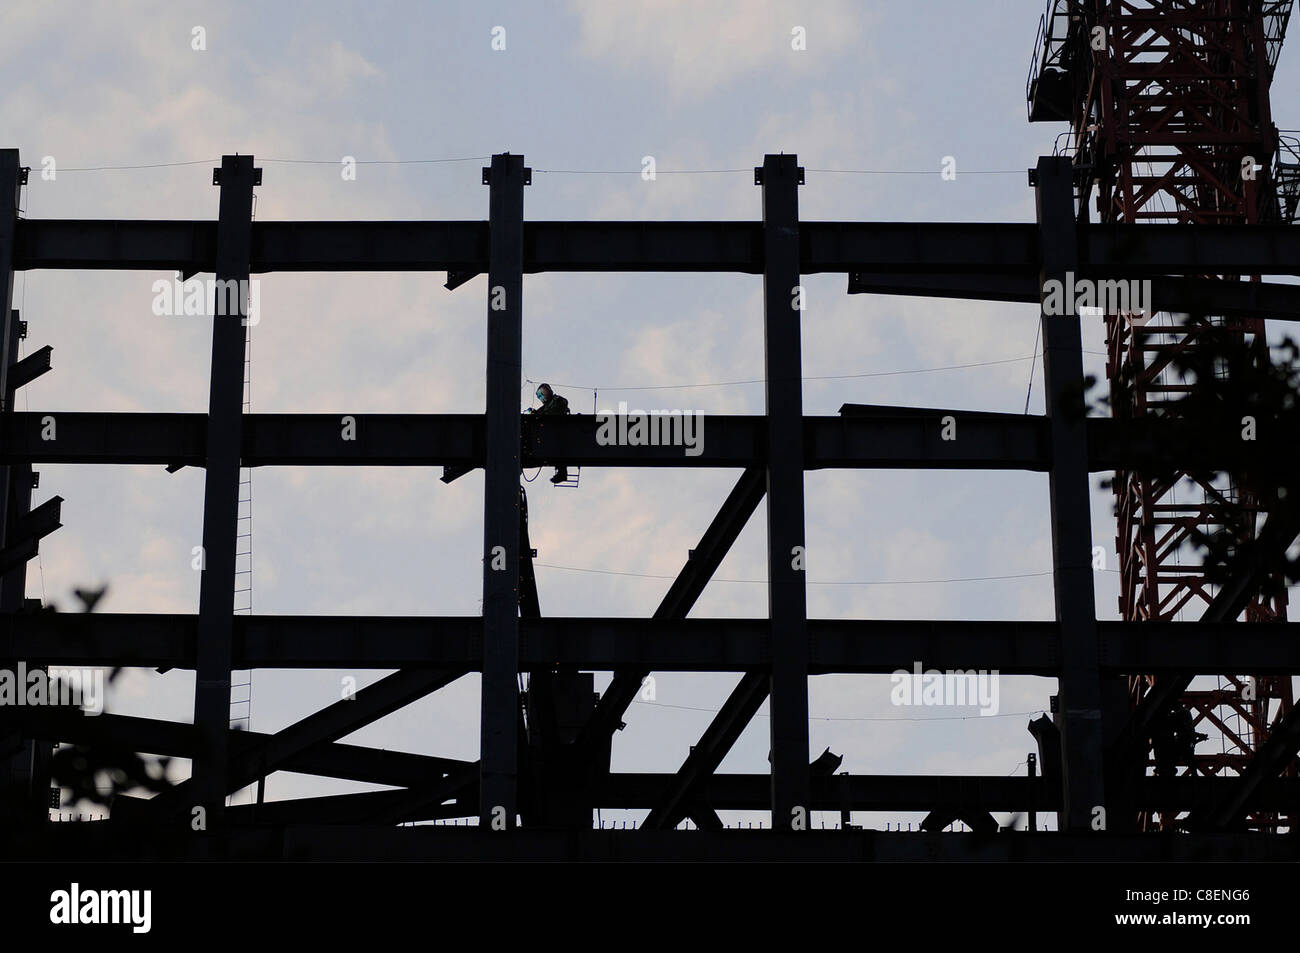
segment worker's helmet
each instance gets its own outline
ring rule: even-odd
[[[535,395],[538,400],[544,403],[550,400],[553,395],[553,391],[551,387],[548,383],[543,383],[538,386]]]

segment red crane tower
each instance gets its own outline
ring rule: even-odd
[[[1041,19],[1027,86],[1030,121],[1064,121],[1071,125],[1056,147],[1073,155],[1080,217],[1087,219],[1091,199],[1102,223],[1252,224],[1295,220],[1300,189],[1300,143],[1275,129],[1270,108],[1270,87],[1292,6],[1291,0],[1052,0]],[[1129,471],[1114,475],[1120,581],[1119,611],[1126,621],[1202,618],[1215,593],[1194,543],[1198,536],[1230,535],[1239,542],[1254,535],[1270,508],[1270,489],[1239,485],[1227,476]],[[1113,414],[1139,417],[1179,415],[1179,402],[1196,385],[1179,372],[1189,356],[1228,336],[1263,366],[1269,355],[1262,316],[1158,314],[1106,314],[1107,370]],[[1172,761],[1156,736],[1147,738],[1148,772],[1205,774],[1240,773],[1293,703],[1291,679],[1225,673],[1189,684],[1154,734],[1179,739]],[[1286,590],[1279,586],[1249,603],[1244,617],[1253,623],[1286,618]],[[1142,829],[1179,827],[1177,812],[1139,813],[1137,823]],[[1136,707],[1156,682],[1149,675],[1129,679],[1130,702]],[[1284,817],[1254,814],[1250,826],[1272,830],[1292,826]],[[1223,281],[1251,280],[1249,275],[1205,275]]]

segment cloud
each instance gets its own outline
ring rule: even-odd
[[[666,86],[676,98],[719,93],[743,77],[763,70],[804,72],[824,68],[825,60],[856,45],[867,18],[856,4],[832,0],[810,8],[776,0],[752,0],[743,4],[707,0],[632,0],[618,4],[594,0],[573,0],[571,7],[581,23],[580,51],[590,57],[639,73],[651,86]],[[792,49],[793,29],[803,27],[806,37],[806,50]]]

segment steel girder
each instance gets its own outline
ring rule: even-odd
[[[983,274],[1034,276],[1042,257],[1035,225],[1015,223],[872,223],[804,221],[799,224],[800,274],[884,272],[918,275]],[[550,272],[719,272],[761,274],[763,270],[762,224],[757,222],[523,222],[523,271],[527,274]],[[308,272],[417,271],[487,272],[489,261],[489,229],[486,221],[332,222],[251,222],[250,271],[255,274],[284,271]],[[1287,226],[1136,226],[1085,225],[1079,228],[1079,264],[1097,276],[1146,277],[1224,273],[1300,275],[1300,235]],[[216,259],[217,226],[215,222],[183,221],[22,219],[14,230],[13,269],[137,270],[213,272]]]
[[[839,775],[812,778],[810,802],[815,810],[894,811],[926,811],[948,804],[960,803],[980,810],[1014,812],[1051,810],[1056,793],[1045,779],[977,776],[903,775]],[[404,790],[380,793],[393,797],[377,802],[386,808],[404,804],[412,821],[465,815],[463,802],[453,814],[437,810],[438,803],[457,791],[463,800],[472,798],[477,788],[477,763],[335,743],[323,743],[278,762],[278,769],[329,777],[397,786]],[[139,751],[173,757],[193,757],[199,740],[194,725],[110,714],[95,716],[49,708],[29,708],[17,713],[22,727],[74,745],[107,741]],[[1236,803],[1276,810],[1300,797],[1300,778],[1275,779],[1264,774],[1246,786],[1233,777],[1146,778],[1135,788],[1136,803],[1149,808],[1174,801],[1206,813]],[[681,782],[680,775],[618,772],[597,780],[596,802],[609,809],[643,809],[668,804]],[[715,810],[763,810],[768,803],[766,774],[707,774],[701,775],[691,793],[695,801]],[[232,734],[232,748],[237,758],[272,743],[273,735],[239,732]],[[333,801],[340,804],[365,802],[371,795],[346,795]],[[350,810],[333,816],[333,823],[352,823],[359,819]],[[309,798],[276,803],[324,803],[332,799]],[[426,803],[411,805],[412,796],[427,798]],[[137,802],[135,811],[146,810],[149,802]],[[279,822],[294,820],[280,812]]]
[[[259,668],[454,669],[477,670],[481,657],[482,623],[478,617],[302,616],[255,615],[235,617],[232,660],[236,670]],[[520,622],[520,671],[534,671],[553,664],[596,671],[762,672],[771,665],[770,639],[763,619],[639,619],[552,617]],[[1059,625],[1051,621],[808,620],[810,674],[888,674],[909,667],[918,657],[941,669],[995,669],[1006,675],[1055,676],[1060,666]],[[195,663],[197,615],[137,613],[20,614],[0,620],[0,660],[26,660],[33,664],[192,669]],[[1146,672],[1170,675],[1189,671],[1256,670],[1269,675],[1300,671],[1300,623],[1281,623],[1262,628],[1232,621],[1146,623],[1098,622],[1098,665],[1107,675]],[[592,726],[611,731],[618,726],[602,719]]]
[[[1034,176],[1042,203],[1038,225],[799,222],[794,195],[795,158],[770,156],[756,178],[764,187],[764,222],[526,222],[494,187],[492,222],[248,222],[232,212],[213,222],[14,221],[4,268],[213,270],[227,276],[283,271],[449,271],[458,285],[479,272],[515,289],[522,274],[552,271],[722,271],[768,277],[769,392],[787,413],[706,419],[705,453],[691,458],[669,447],[600,447],[590,419],[555,420],[533,445],[517,450],[517,416],[490,398],[487,415],[359,415],[356,441],[340,440],[340,415],[245,415],[234,427],[228,415],[58,414],[59,439],[40,440],[41,414],[7,414],[0,435],[0,463],[69,462],[212,466],[309,465],[487,466],[490,475],[557,459],[576,465],[738,467],[776,481],[787,503],[769,529],[773,579],[784,547],[802,544],[801,495],[803,472],[825,466],[1020,469],[1051,473],[1054,499],[1074,499],[1085,473],[1178,455],[1226,463],[1245,454],[1217,436],[1146,423],[1066,419],[1064,404],[1081,377],[1070,327],[1048,324],[1050,418],[924,409],[847,406],[839,417],[806,418],[788,410],[797,376],[797,339],[781,321],[781,298],[804,274],[851,273],[863,289],[1033,300],[1033,286],[1067,269],[1098,277],[1148,277],[1190,308],[1205,298],[1250,313],[1296,302],[1284,285],[1220,291],[1174,276],[1230,270],[1253,274],[1300,275],[1300,235],[1281,227],[1068,226],[1059,196],[1043,198],[1061,171],[1044,159]],[[838,809],[884,809],[962,798],[1048,810],[1062,793],[1037,784],[998,786],[995,779],[808,779],[794,724],[806,717],[806,675],[822,672],[891,672],[917,657],[942,666],[1064,677],[1067,727],[1080,713],[1075,701],[1111,675],[1245,665],[1257,671],[1298,669],[1277,626],[1270,636],[1242,633],[1233,625],[1119,627],[1093,621],[1073,557],[1085,522],[1056,511],[1058,621],[1038,623],[841,622],[808,620],[791,586],[777,585],[771,620],[599,619],[426,619],[257,618],[221,620],[222,638],[210,637],[217,611],[209,603],[199,617],[5,615],[4,656],[205,668],[217,681],[233,667],[397,667],[401,670],[359,694],[276,734],[227,739],[230,755],[214,757],[200,727],[189,732],[191,757],[214,764],[220,791],[234,790],[270,771],[304,769],[403,785],[380,796],[309,799],[299,816],[278,805],[276,815],[350,822],[467,814],[477,796],[481,815],[515,797],[507,744],[485,746],[494,770],[441,759],[386,761],[336,739],[468,671],[515,672],[562,664],[624,671],[739,671],[751,705],[774,676],[793,705],[774,730],[774,776],[715,776],[716,756],[746,719],[743,712],[675,776],[606,776],[600,800],[656,808],[665,819],[687,807],[775,808],[782,827],[785,806]],[[1087,802],[1087,766],[1098,764],[1098,739],[1067,730],[1077,804]],[[176,730],[116,721],[98,730],[106,735],[177,745]],[[507,294],[507,321],[496,325],[498,361],[512,367],[520,293]],[[485,544],[518,502],[488,493]],[[501,690],[484,702],[484,733],[509,730]],[[1190,785],[1142,786],[1136,798],[1203,799]],[[191,799],[185,785],[140,809],[156,816]],[[492,185],[525,171],[517,155],[493,160]],[[939,422],[948,415],[962,422],[963,440],[943,441]],[[1290,787],[1262,781],[1247,794],[1274,797]],[[702,588],[711,570],[684,574],[686,588]],[[1216,788],[1213,805],[1241,795]],[[230,376],[214,362],[214,388]],[[485,573],[485,597],[498,580]]]
[[[804,469],[995,469],[1045,472],[1049,467],[1047,417],[929,408],[846,405],[838,416],[804,416]],[[354,420],[355,439],[342,440],[341,414],[247,414],[243,422],[242,466],[484,466],[484,424],[483,415],[346,414]],[[37,463],[204,466],[205,415],[31,411],[0,416],[0,463]],[[686,456],[682,447],[602,445],[596,438],[600,424],[593,416],[577,415],[553,419],[520,454],[525,468],[560,460],[579,466],[745,468],[765,462],[767,455],[762,416],[717,415],[704,417],[699,455]],[[1262,448],[1273,422],[1259,419],[1260,439],[1253,444],[1231,439],[1237,432],[1179,421],[1090,418],[1084,423],[1088,434],[1088,469],[1095,473],[1120,466],[1163,465],[1175,458],[1197,467],[1257,467],[1273,458]],[[951,416],[961,428],[962,440],[943,440],[943,419]],[[41,439],[51,417],[57,426],[57,439]]]

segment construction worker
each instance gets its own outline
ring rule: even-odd
[[[567,400],[563,397],[555,393],[548,383],[541,383],[536,390],[535,395],[542,405],[535,409],[529,408],[528,412],[543,415],[569,415],[569,408]],[[550,481],[553,485],[569,481],[567,466],[559,465]]]

